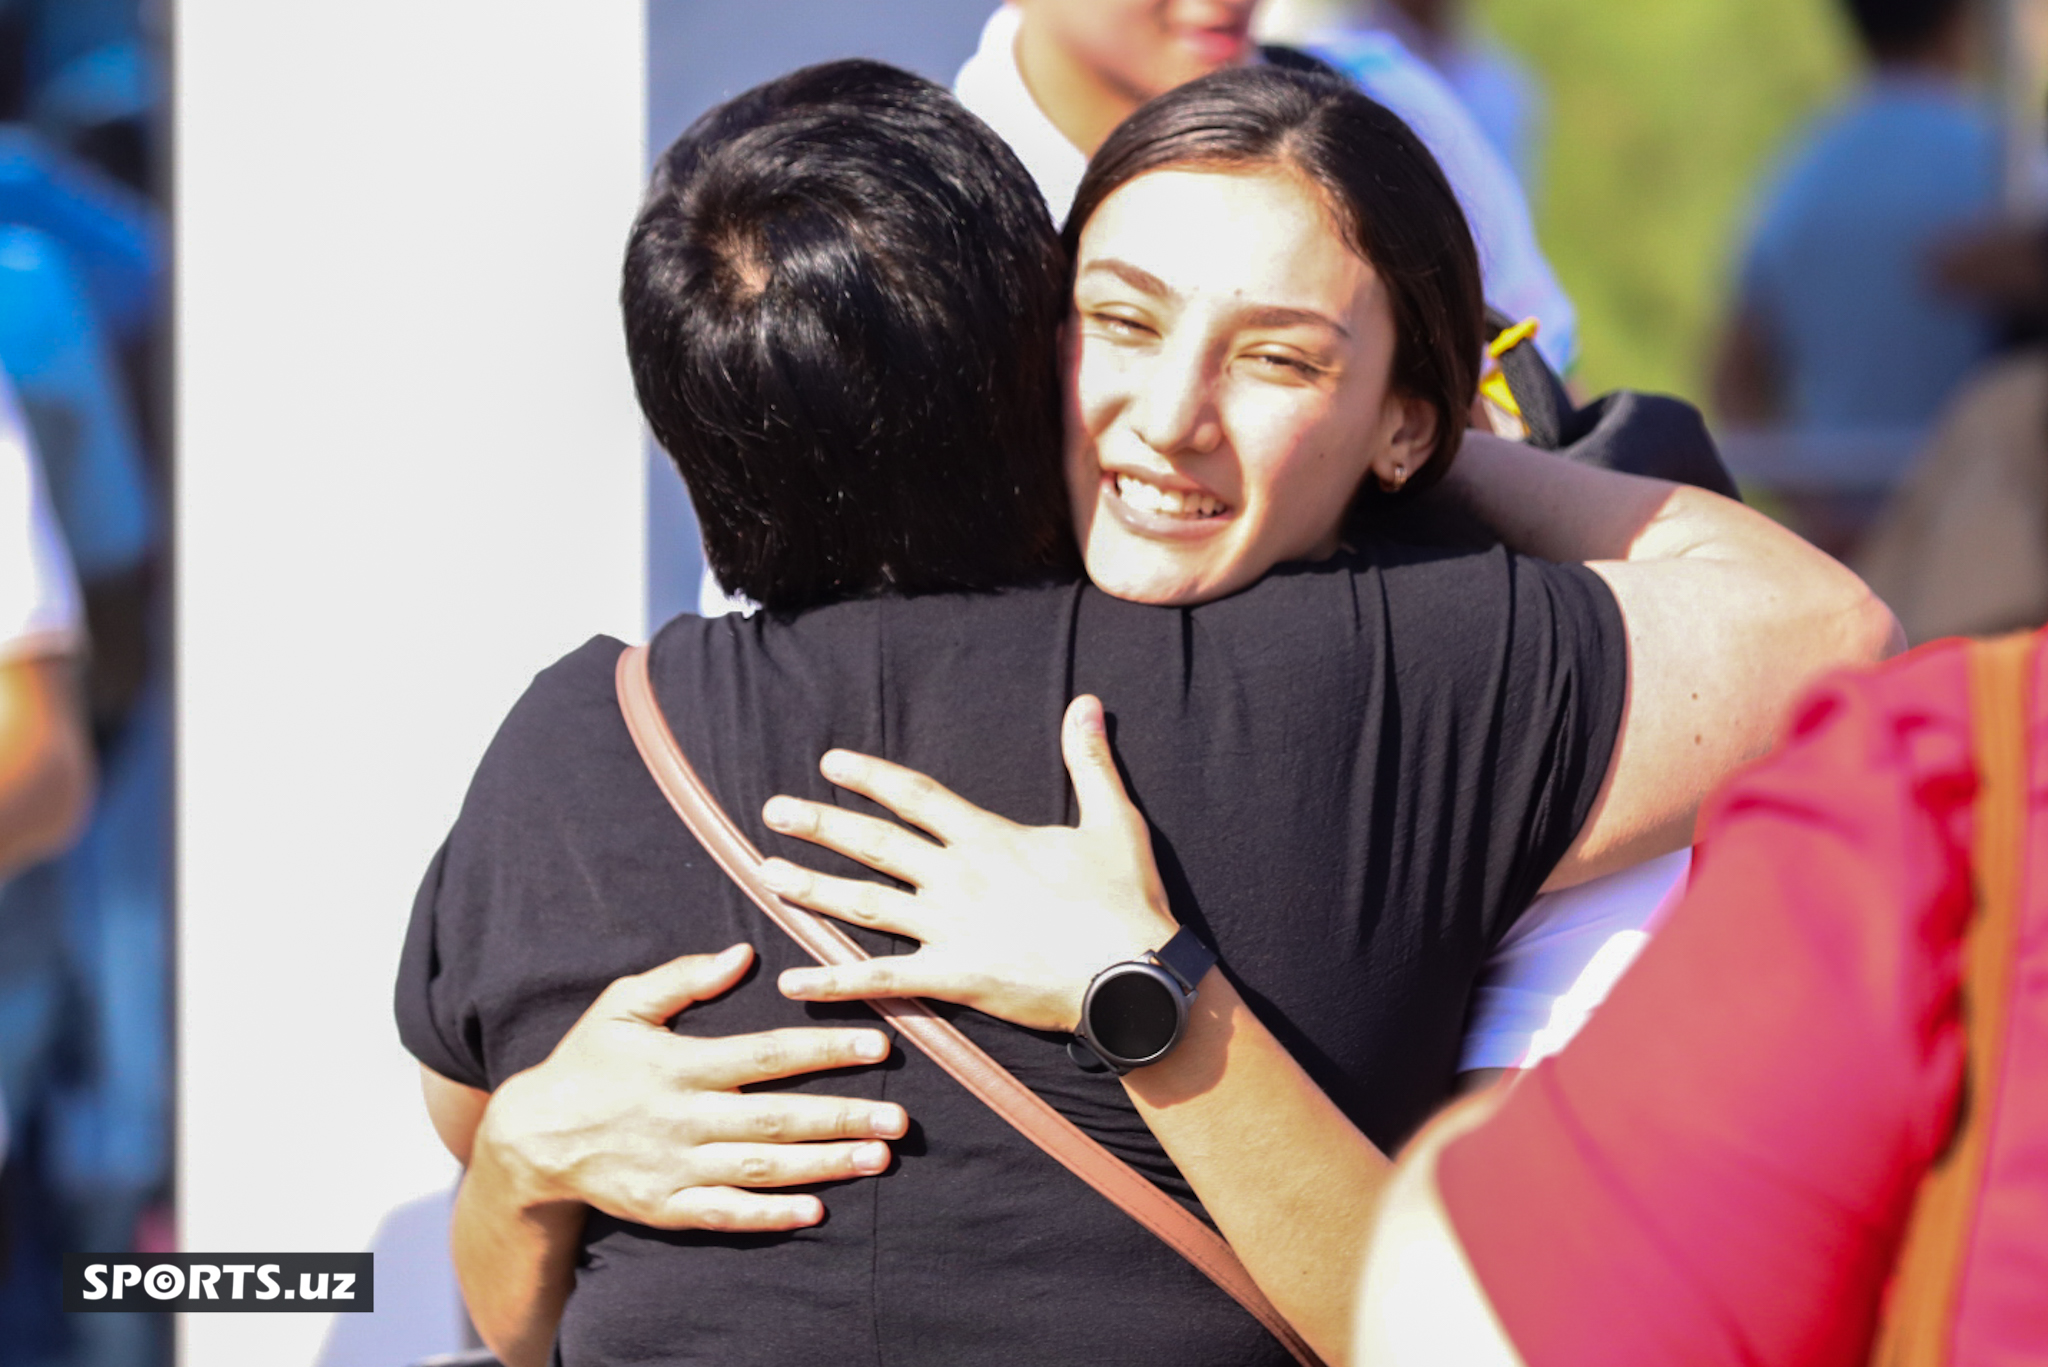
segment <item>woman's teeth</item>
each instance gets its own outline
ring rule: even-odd
[[[1204,493],[1164,489],[1141,479],[1121,473],[1115,476],[1117,493],[1126,504],[1139,511],[1171,516],[1195,518],[1216,516],[1226,511],[1226,505],[1222,501]]]

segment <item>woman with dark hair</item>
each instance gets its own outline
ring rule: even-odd
[[[1600,475],[1463,432],[1480,354],[1478,273],[1454,203],[1411,133],[1366,98],[1314,78],[1248,71],[1207,78],[1149,104],[1112,135],[1090,167],[1065,234],[1075,272],[1069,363],[1068,484],[1090,579],[1122,598],[1192,605],[1235,592],[1287,560],[1398,556],[1386,539],[1423,487],[1467,504],[1517,550],[1593,564],[1625,621],[1632,673],[1621,744],[1602,793],[1542,882],[1556,888],[1684,845],[1702,787],[1767,747],[1794,689],[1838,658],[1882,647],[1890,622],[1846,572],[1815,576],[1830,588],[1780,619],[1747,605],[1799,581],[1787,552],[1806,549],[1761,518],[1710,494]],[[920,889],[916,896],[774,866],[795,901],[929,942],[928,956],[788,974],[784,990],[809,1001],[901,993],[957,1001],[1037,1029],[1074,1030],[1089,976],[1134,941],[1162,944],[1178,927],[1165,902],[1122,916],[1051,917],[1044,909],[1076,875],[1021,855],[1044,834],[962,812],[888,770],[837,755],[831,776],[942,838],[943,850],[847,811],[798,801],[769,810],[772,828],[817,840]],[[1228,980],[1211,975],[1212,1006],[1171,1058],[1125,1078],[1134,1101],[1277,1304],[1317,1343],[1343,1341],[1355,1248],[1385,1163],[1306,1084],[1318,1082],[1385,1152],[1403,1135],[1374,1122],[1329,1063],[1331,1023],[1306,1010],[1267,1013],[1266,1024],[1307,1068],[1306,1075],[1247,1045],[1254,1023]],[[1381,766],[1431,745],[1428,691],[1397,677],[1375,747]],[[1403,892],[1404,871],[1362,889],[1366,906],[1415,896],[1455,904],[1457,878]],[[1483,778],[1424,791],[1457,821],[1483,806]],[[1345,1012],[1356,1021],[1384,1009],[1364,962]],[[1529,564],[1498,551],[1424,563],[1428,574],[1494,560],[1511,577]],[[1227,949],[1221,963],[1272,1005],[1287,999]],[[1763,661],[1782,671],[1769,695],[1730,705]],[[1398,670],[1427,671],[1409,640],[1388,643]],[[1301,933],[1276,895],[1268,934]],[[1453,738],[1417,767],[1425,772],[1465,748]],[[1153,812],[1153,828],[1171,849],[1184,837]],[[1011,871],[1002,879],[974,877],[981,863]],[[1332,1191],[1353,1197],[1331,1215]]]
[[[933,86],[868,63],[800,71],[716,110],[666,156],[629,247],[624,305],[641,404],[711,514],[713,566],[772,609],[748,621],[676,619],[651,645],[660,708],[727,811],[771,854],[807,849],[752,817],[776,791],[831,800],[813,757],[838,746],[934,772],[990,810],[1057,825],[1072,802],[1051,744],[1070,696],[1091,690],[1117,709],[1119,754],[1168,855],[1156,910],[1196,926],[1244,990],[1211,975],[1198,1014],[1224,1026],[1123,1081],[1073,1066],[1061,1015],[1079,972],[1153,948],[1157,920],[1050,937],[1049,996],[1011,1013],[1055,1035],[960,1011],[959,1028],[1078,1125],[1191,1206],[1195,1195],[1145,1124],[1173,1129],[1145,1088],[1190,1060],[1213,1073],[1197,1094],[1237,1104],[1236,1038],[1331,1125],[1391,1147],[1446,1098],[1472,978],[1492,942],[1546,880],[1571,880],[1638,844],[1674,843],[1709,775],[1811,666],[1879,650],[1888,624],[1844,571],[1736,506],[1485,445],[1504,531],[1625,561],[1591,570],[1492,551],[1436,552],[1340,529],[1363,481],[1398,490],[1449,446],[1470,382],[1399,367],[1403,347],[1459,347],[1456,303],[1397,315],[1378,270],[1298,177],[1250,173],[1248,204],[1192,201],[1245,267],[1292,265],[1220,296],[1135,240],[1106,257],[1094,232],[1179,170],[1161,166],[1108,193],[1081,232],[1067,473],[1084,550],[1158,551],[1196,606],[1142,607],[1076,583],[1029,446],[1051,438],[1049,370],[1061,304],[1051,224],[1010,156]],[[436,1123],[469,1167],[457,1205],[456,1258],[477,1324],[508,1362],[560,1361],[1281,1361],[1279,1344],[1161,1243],[1060,1170],[918,1054],[875,1065],[871,1032],[788,1029],[856,1018],[740,983],[749,956],[674,958],[752,939],[764,972],[802,967],[668,813],[624,730],[611,687],[618,642],[595,641],[542,674],[500,731],[416,905],[398,991],[402,1036],[427,1068]],[[896,1137],[895,1172],[834,1199],[737,1191],[874,1173]],[[739,1088],[822,1066],[865,1065],[775,1096]],[[1684,673],[1699,694],[1680,720],[1640,717]],[[1448,198],[1425,154],[1390,184]],[[1222,1198],[1247,1161],[1211,1143]],[[1714,558],[1663,553],[1716,527]],[[1714,657],[1776,651],[1768,677]],[[862,927],[854,938],[886,957],[904,942]],[[1139,293],[1088,303],[1101,275]],[[964,890],[991,873],[960,849]],[[1307,1069],[1293,1072],[1247,999]],[[944,960],[931,950],[896,962],[907,973]],[[1444,248],[1471,273],[1469,239]]]

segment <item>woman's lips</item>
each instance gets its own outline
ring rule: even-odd
[[[1100,501],[1124,527],[1138,534],[1156,539],[1191,540],[1214,535],[1234,519],[1235,510],[1204,490],[1169,490],[1134,476],[1106,470],[1102,476]]]

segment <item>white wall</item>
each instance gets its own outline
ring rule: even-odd
[[[391,975],[415,885],[496,722],[533,672],[596,631],[636,635],[643,619],[643,451],[615,317],[616,267],[643,173],[643,10],[636,0],[179,0],[176,6],[178,839],[181,1243],[190,1250],[344,1250],[364,1247],[385,1211],[453,1174],[423,1120],[411,1065],[391,1026]],[[309,1363],[326,1325],[315,1315],[187,1316],[180,1360],[209,1367]]]

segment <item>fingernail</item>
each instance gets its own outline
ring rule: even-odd
[[[907,1131],[907,1115],[900,1106],[887,1105],[874,1108],[870,1115],[870,1127],[875,1134],[888,1137],[899,1137]]]
[[[798,804],[792,799],[779,796],[769,799],[763,810],[763,818],[766,824],[773,829],[782,830],[791,829],[796,825],[800,811]]]
[[[748,946],[744,944],[738,944],[728,948],[717,955],[715,961],[715,966],[720,969],[726,969],[736,965],[748,951]]]
[[[780,975],[778,982],[779,989],[785,996],[797,999],[803,998],[813,983],[810,975],[801,970],[789,970]]]
[[[850,756],[845,752],[833,750],[825,753],[820,759],[820,771],[826,777],[835,781],[846,776],[850,770]]]
[[[801,1198],[795,1208],[795,1216],[804,1223],[815,1224],[824,1218],[824,1208],[821,1201],[814,1198]]]
[[[857,1147],[853,1152],[852,1162],[856,1171],[867,1173],[876,1173],[882,1171],[889,1163],[889,1151],[887,1145],[880,1143],[866,1143]]]
[[[890,1048],[888,1038],[878,1034],[864,1034],[857,1039],[854,1051],[857,1057],[869,1061],[879,1061],[888,1055]]]
[[[782,893],[794,892],[801,880],[801,875],[794,866],[771,858],[762,864],[758,871],[763,882],[773,890]]]
[[[1074,710],[1075,723],[1083,734],[1093,735],[1102,733],[1104,729],[1103,713],[1099,700],[1084,696],[1084,700]]]

